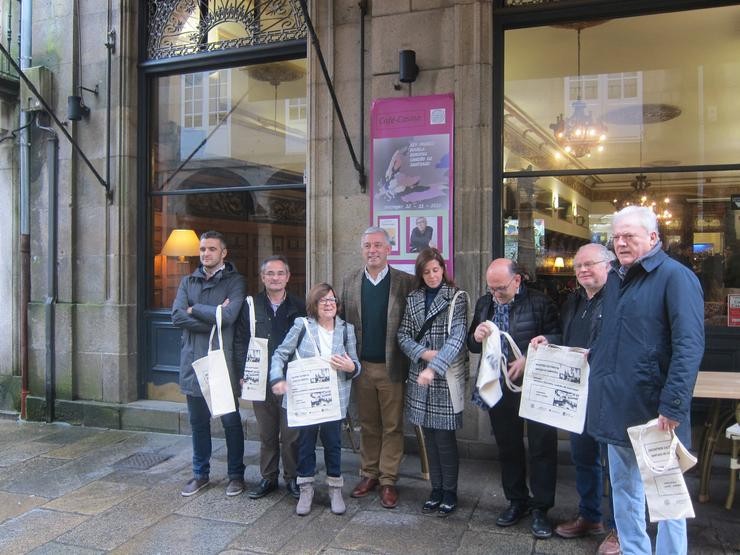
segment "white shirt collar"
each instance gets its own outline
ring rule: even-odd
[[[389,271],[389,264],[384,269],[379,272],[378,276],[374,280],[371,276],[366,266],[365,268],[365,275],[370,282],[376,287],[385,277]]]

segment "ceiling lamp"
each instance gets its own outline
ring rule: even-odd
[[[557,143],[568,154],[577,158],[590,157],[592,149],[603,152],[607,129],[603,122],[595,122],[590,112],[586,111],[586,102],[581,99],[582,84],[581,77],[581,31],[580,27],[577,31],[577,72],[578,94],[577,99],[572,103],[573,113],[566,119],[562,113],[557,116],[555,122],[549,126],[553,131]]]

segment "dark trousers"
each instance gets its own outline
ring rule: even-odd
[[[424,435],[429,465],[431,484],[433,490],[440,490],[448,494],[453,494],[456,500],[459,467],[459,459],[457,447],[456,434],[454,430],[444,430],[422,427]]]
[[[324,459],[327,476],[336,477],[341,477],[341,435],[342,420],[323,423],[316,425],[299,427],[297,477],[313,477],[316,472],[316,450],[317,436],[320,436],[324,451]]]
[[[287,412],[282,406],[282,396],[276,396],[269,390],[266,395],[265,401],[253,401],[253,407],[258,425],[260,440],[260,471],[263,478],[275,482],[279,475],[279,461],[282,457],[283,475],[286,482],[296,477],[296,470],[298,450],[298,428],[289,428],[287,424]]]
[[[581,434],[570,433],[571,456],[576,472],[576,488],[579,495],[579,515],[591,522],[601,522],[603,517],[601,506],[603,492],[602,446],[585,431]],[[609,504],[611,509],[610,516],[605,523],[609,527],[614,528],[612,503],[610,495]],[[603,454],[607,454],[604,447]]]
[[[195,479],[209,478],[212,448],[210,423],[211,415],[206,402],[204,398],[187,395],[187,403],[192,434],[193,456],[193,472]],[[244,436],[241,419],[238,410],[220,417],[224,429],[227,452],[227,471],[229,480],[244,478],[245,466],[243,461],[244,451]],[[235,410],[237,405],[235,399]]]
[[[546,511],[554,505],[556,483],[557,447],[557,429],[537,422],[527,420],[528,457],[523,442],[525,419],[518,416],[518,412],[521,394],[511,392],[504,384],[502,399],[489,412],[493,432],[498,446],[502,475],[502,483],[505,495],[510,502],[518,504],[529,504],[532,508]],[[529,466],[532,499],[530,499],[527,483],[527,466]]]

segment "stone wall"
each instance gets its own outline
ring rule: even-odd
[[[64,137],[59,133],[58,256],[58,304],[56,308],[56,396],[60,399],[79,399],[108,402],[127,402],[137,399],[136,366],[136,173],[137,7],[137,1],[113,2],[112,27],[116,30],[111,99],[107,99],[107,3],[94,0],[80,0],[77,15],[74,0],[33,2],[33,65],[44,65],[53,73],[53,94],[49,101],[60,120],[66,120],[67,95],[79,94],[79,86],[100,91],[96,94],[83,90],[84,103],[90,108],[90,115],[77,122],[68,122],[66,127],[103,179],[106,175],[106,109],[110,104],[112,121],[110,179],[113,195],[109,202],[102,185]],[[44,395],[45,350],[45,323],[44,300],[47,295],[48,219],[48,185],[47,132],[36,130],[32,136],[31,231],[30,381],[32,396],[28,406],[40,403]]]
[[[365,159],[369,168],[369,111],[373,99],[411,95],[415,96],[453,92],[455,96],[455,198],[454,231],[456,278],[458,285],[469,292],[473,304],[485,287],[483,277],[489,258],[491,239],[491,143],[490,114],[491,104],[491,2],[482,1],[426,0],[377,0],[370,2],[365,25],[365,106],[359,106],[360,12],[355,0],[312,3],[312,16],[353,144],[359,150],[360,114],[365,116]],[[359,248],[360,234],[369,223],[370,203],[369,193],[362,192],[315,54],[311,48],[309,58],[310,136],[308,178],[308,221],[309,249],[313,253],[307,275],[312,283],[325,279],[340,285],[343,273],[361,264]],[[479,439],[490,441],[490,426],[486,415],[472,406],[465,410],[465,424],[459,438],[471,441],[471,450]],[[398,50],[414,49],[420,72],[416,82],[396,90],[398,75]],[[470,363],[475,368],[477,356]]]

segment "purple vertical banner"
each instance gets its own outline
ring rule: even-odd
[[[438,248],[447,262],[450,275],[454,275],[453,244],[453,164],[454,96],[449,94],[427,96],[380,99],[373,101],[371,112],[371,149],[370,164],[371,224],[386,229],[391,237],[392,248],[389,260],[394,267],[412,273],[418,252],[429,246]]]

